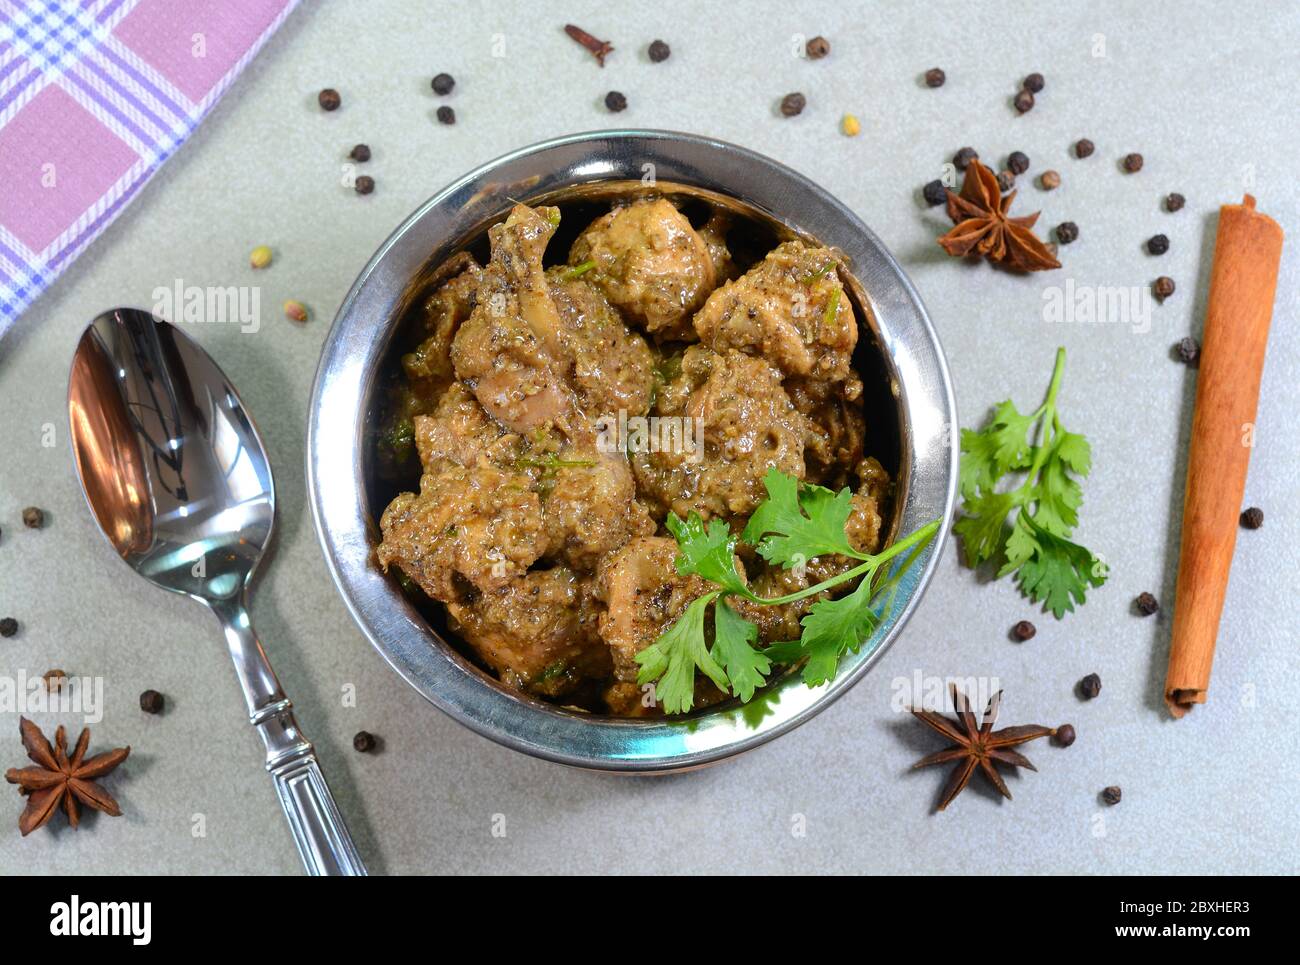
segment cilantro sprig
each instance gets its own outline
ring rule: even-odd
[[[1086,600],[1086,588],[1102,586],[1108,571],[1098,556],[1069,538],[1078,522],[1078,512],[1083,500],[1080,479],[1089,475],[1092,455],[1086,437],[1065,430],[1056,405],[1066,361],[1063,347],[1057,353],[1054,371],[1044,404],[1030,414],[1021,414],[1009,399],[997,406],[985,429],[961,431],[960,487],[964,514],[953,529],[963,540],[967,565],[975,567],[991,560],[1001,560],[998,577],[1014,573],[1023,593],[1059,619]],[[1010,475],[1022,472],[1025,478],[1013,488],[1000,490],[997,486]]]
[[[668,713],[684,713],[693,705],[697,669],[723,690],[747,702],[765,684],[774,664],[804,663],[803,680],[813,687],[832,679],[844,654],[858,651],[888,613],[902,577],[933,538],[941,521],[935,520],[877,554],[860,554],[850,543],[844,529],[852,509],[850,489],[835,491],[807,484],[772,467],[763,480],[767,493],[738,538],[722,520],[704,521],[693,511],[684,520],[671,512],[666,524],[680,547],[674,564],[680,576],[697,575],[717,587],[694,600],[668,629],[636,656],[639,684],[656,683],[656,699]],[[752,593],[736,565],[735,550],[740,539],[748,543],[769,563],[789,570],[831,553],[859,560],[859,565],[820,583],[781,597],[765,598]],[[817,601],[801,621],[801,638],[757,649],[758,629],[727,601],[733,597],[766,606],[793,603],[857,579],[857,587],[844,596]],[[712,605],[712,641],[710,645],[708,613]]]

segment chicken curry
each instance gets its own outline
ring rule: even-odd
[[[668,513],[722,520],[738,532],[764,496],[763,479],[771,466],[806,482],[853,490],[847,537],[864,554],[878,550],[891,478],[865,447],[864,385],[852,362],[860,327],[838,252],[800,239],[784,240],[742,262],[729,249],[726,215],[692,221],[670,198],[654,195],[625,199],[586,224],[565,251],[547,253],[562,218],[558,207],[517,205],[487,233],[491,249],[479,259],[464,251],[445,262],[415,312],[416,335],[402,362],[378,453],[405,486],[381,514],[377,561],[413,594],[444,609],[447,628],[504,684],[525,694],[594,712],[641,717],[659,712],[637,681],[637,658],[701,591],[700,577],[678,575],[676,541],[664,530]],[[765,597],[792,593],[847,570],[848,559],[823,556],[791,570],[774,567],[743,549],[738,562],[749,584]],[[758,626],[760,644],[798,637],[800,620],[816,596],[785,606],[737,608]],[[701,677],[696,702],[707,705],[726,696]]]

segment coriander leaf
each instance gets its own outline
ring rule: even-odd
[[[998,479],[1011,470],[1024,468],[1029,465],[1031,450],[1027,437],[1037,415],[1021,415],[1011,401],[1007,400],[998,405],[990,422],[982,431],[963,429],[961,435],[960,491],[965,498],[974,498],[980,490],[990,491]]]
[[[804,682],[811,687],[819,686],[834,676],[841,656],[850,649],[856,652],[877,626],[877,617],[870,607],[872,588],[870,579],[864,577],[853,592],[837,599],[822,600],[814,604],[801,623],[803,630],[800,640],[802,649],[807,658],[803,673]]]
[[[704,618],[707,607],[722,591],[713,591],[696,599],[656,641],[636,655],[635,660],[640,666],[637,679],[638,685],[656,681],[655,699],[669,713],[685,713],[693,705],[696,668],[702,671],[721,689],[728,689],[727,675],[709,653],[704,632]]]
[[[988,492],[966,502],[964,508],[966,514],[954,525],[954,530],[963,540],[967,565],[973,568],[997,556],[1007,537],[1006,516],[1021,503],[1023,497],[1018,493]]]
[[[767,655],[754,649],[752,645],[757,639],[758,627],[738,614],[720,597],[714,608],[715,640],[712,655],[725,670],[731,685],[731,693],[747,703],[757,689],[765,684],[765,675],[771,670],[771,660]]]
[[[1068,464],[1062,456],[1062,443],[1071,446],[1070,442],[1062,437],[1070,434],[1057,435],[1042,466],[1037,485],[1031,493],[1036,505],[1033,515],[1035,522],[1055,535],[1068,537],[1078,522],[1078,510],[1083,500],[1081,486],[1068,474]]]
[[[666,521],[666,526],[677,540],[680,552],[675,561],[677,572],[683,576],[696,574],[731,591],[747,597],[752,596],[736,567],[734,551],[736,540],[725,522],[715,519],[709,522],[707,528],[699,515],[692,510],[684,521],[671,511]]]
[[[1087,585],[1099,586],[1105,581],[1104,571],[1096,566],[1096,557],[1088,550],[1035,524],[1023,509],[1014,528],[1016,533],[1024,533],[1023,544],[1027,549],[1032,542],[1032,551],[1018,566],[1017,579],[1023,592],[1035,602],[1040,602],[1059,619],[1067,612],[1073,612],[1074,603],[1084,604]],[[1016,568],[1009,561],[1003,572]]]
[[[1090,445],[1084,436],[1061,429],[1056,439],[1055,448],[1058,457],[1071,471],[1080,476],[1088,476],[1091,466],[1091,454]]]
[[[804,653],[800,640],[783,641],[773,642],[761,652],[774,663],[791,664],[803,658]]]
[[[758,552],[770,563],[787,569],[824,554],[842,554],[861,559],[848,540],[844,527],[852,510],[850,489],[846,488],[837,493],[819,486],[799,483],[798,479],[770,467],[763,481],[769,495],[755,510],[741,535],[744,540],[758,547]]]

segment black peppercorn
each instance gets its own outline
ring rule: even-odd
[[[1121,788],[1116,786],[1108,786],[1101,792],[1102,800],[1109,806],[1114,806],[1121,802],[1122,794]]]
[[[1258,507],[1250,507],[1242,512],[1240,516],[1240,524],[1245,528],[1253,530],[1259,529],[1262,525],[1264,518],[1264,512]]]
[[[352,160],[363,163],[369,161],[371,157],[371,151],[368,145],[364,144],[357,144],[352,149],[349,156]]]
[[[946,73],[941,69],[936,67],[927,70],[924,76],[925,84],[931,88],[938,88],[943,86],[946,81]]]
[[[1036,94],[1043,90],[1045,83],[1042,73],[1034,72],[1025,77],[1022,85],[1024,89]]]
[[[1174,292],[1176,287],[1173,279],[1167,276],[1160,276],[1155,281],[1153,288],[1154,293],[1157,298],[1162,301],[1171,296]]]
[[[1139,613],[1144,616],[1149,616],[1155,614],[1159,609],[1159,604],[1154,595],[1149,592],[1141,592],[1135,601],[1135,605]]]
[[[1095,146],[1093,142],[1085,137],[1076,141],[1075,148],[1076,157],[1082,159],[1091,156],[1095,150]]]
[[[1199,343],[1195,338],[1189,336],[1183,338],[1177,343],[1176,350],[1179,361],[1189,366],[1198,366],[1201,347]]]
[[[1056,236],[1059,243],[1064,244],[1069,244],[1076,240],[1078,236],[1078,229],[1077,224],[1071,221],[1060,223],[1056,228]]]
[[[923,195],[927,203],[932,206],[936,206],[945,203],[947,199],[947,189],[941,181],[937,179],[929,182],[923,187]]]
[[[367,175],[363,175],[356,178],[354,184],[354,189],[358,195],[367,195],[373,192],[375,187],[375,182],[373,178]]]
[[[802,93],[794,92],[784,96],[780,104],[780,111],[783,116],[790,117],[799,115],[804,109],[806,105],[806,98]]]
[[[815,60],[821,59],[828,55],[830,51],[830,44],[823,36],[817,36],[807,41],[805,47],[805,51],[808,59]]]
[[[142,711],[149,714],[159,714],[164,710],[165,704],[165,699],[163,695],[157,691],[150,689],[141,693],[139,699],[139,705]]]
[[[977,152],[971,147],[962,147],[953,157],[952,161],[958,170],[965,171],[968,167],[971,161],[977,160],[979,156]]]
[[[1058,746],[1065,747],[1071,746],[1076,741],[1076,732],[1074,726],[1070,724],[1063,724],[1058,727],[1053,737]]]
[[[1020,151],[1013,151],[1008,157],[1007,166],[1014,174],[1019,175],[1025,173],[1028,169],[1030,165],[1030,161],[1027,155]]]
[[[0,637],[9,638],[14,636],[17,632],[19,626],[17,620],[11,617],[0,618]]]
[[[1079,681],[1079,690],[1084,698],[1090,700],[1096,698],[1101,691],[1101,681],[1099,675],[1093,673],[1087,675]]]
[[[1023,114],[1034,108],[1035,100],[1033,93],[1027,89],[1023,89],[1016,94],[1013,102],[1015,108],[1019,113]]]
[[[320,107],[326,111],[335,111],[341,104],[341,97],[337,90],[331,88],[327,88],[320,91],[318,95],[318,102]]]
[[[648,56],[652,62],[659,63],[664,61],[670,57],[671,50],[668,44],[661,40],[657,39],[649,45],[648,52]]]
[[[605,97],[604,102],[607,109],[612,112],[620,112],[626,109],[627,105],[627,99],[621,92],[615,91],[609,91]]]
[[[362,753],[366,753],[374,750],[377,742],[375,736],[365,730],[357,732],[353,739],[353,746],[355,750]]]
[[[1026,641],[1032,638],[1036,635],[1036,628],[1034,624],[1027,620],[1021,620],[1014,625],[1012,629],[1012,634],[1017,641]]]
[[[444,96],[450,93],[454,89],[455,83],[454,79],[450,74],[443,72],[433,77],[431,84],[433,91],[439,95]]]
[[[996,178],[1000,191],[1005,193],[1011,190],[1015,184],[1015,175],[1009,170],[1004,170],[997,173]]]
[[[1138,153],[1130,153],[1125,156],[1123,160],[1123,166],[1125,171],[1129,173],[1136,173],[1142,169],[1144,162],[1143,156]]]
[[[454,125],[456,122],[456,116],[454,110],[450,107],[445,105],[439,107],[436,112],[437,120],[441,123],[447,125]]]
[[[1169,248],[1169,240],[1167,236],[1163,234],[1156,234],[1149,239],[1147,243],[1147,248],[1150,254],[1155,255],[1161,255],[1167,252]]]
[[[43,510],[36,507],[27,507],[22,512],[22,521],[27,528],[34,529],[39,529],[44,526],[45,518]]]
[[[1185,199],[1182,194],[1176,192],[1168,194],[1165,201],[1166,210],[1171,213],[1181,210],[1185,204]]]

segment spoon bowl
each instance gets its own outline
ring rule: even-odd
[[[247,606],[248,586],[270,540],[275,516],[274,482],[266,450],[233,385],[207,353],[177,328],[139,309],[116,309],[98,316],[85,330],[75,353],[69,381],[68,406],[74,461],[90,510],[114,550],[132,569],[158,587],[189,596],[210,608],[221,621],[251,722],[266,747],[266,763],[308,873],[358,875],[366,872],[317,763],[314,747],[302,733],[251,624]]]

